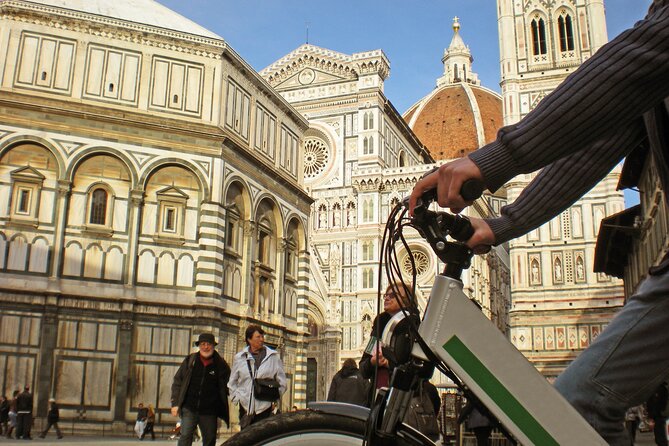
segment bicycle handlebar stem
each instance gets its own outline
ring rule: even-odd
[[[414,208],[414,215],[411,220],[411,224],[430,245],[435,253],[445,265],[443,274],[456,279],[460,279],[463,270],[470,266],[473,253],[464,243],[449,241],[447,237],[449,236],[457,240],[465,241],[471,237],[473,230],[468,219],[463,216],[449,214],[445,212],[434,212],[421,205]]]

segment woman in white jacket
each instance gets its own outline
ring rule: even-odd
[[[278,352],[264,345],[264,330],[258,325],[251,325],[246,329],[245,336],[247,346],[234,357],[231,374],[228,385],[229,393],[233,403],[239,402],[240,408],[240,424],[243,428],[248,425],[269,417],[272,413],[272,402],[268,401],[256,400],[253,395],[253,384],[254,378],[271,378],[278,381],[280,395],[286,391],[286,378],[281,359]],[[249,418],[244,416],[250,414]]]

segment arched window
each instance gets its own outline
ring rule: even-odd
[[[347,226],[352,226],[356,224],[356,217],[357,217],[355,204],[353,202],[349,202],[347,206]]]
[[[572,20],[570,15],[564,14],[558,18],[559,43],[561,52],[570,51],[574,51],[574,38]]]
[[[106,190],[102,188],[97,188],[92,192],[91,196],[90,217],[89,222],[90,224],[105,225],[106,221],[107,204],[108,194]]]
[[[403,167],[407,165],[406,159],[407,157],[405,152],[403,151],[402,151],[399,156],[399,167]]]
[[[453,70],[454,76],[454,81],[458,81],[459,80],[459,76],[458,65],[456,64],[454,64],[454,72]]]
[[[372,241],[367,241],[363,243],[362,248],[362,253],[363,261],[366,261],[373,260],[373,249],[374,245]]]
[[[363,202],[363,222],[371,222],[373,219],[374,204],[372,199],[368,199]]]
[[[531,23],[532,43],[533,45],[532,50],[534,55],[543,55],[547,54],[546,34],[545,23],[542,18],[534,18]]]

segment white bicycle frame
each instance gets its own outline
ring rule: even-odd
[[[434,283],[431,294],[419,332],[429,347],[472,391],[489,410],[521,444],[546,446],[555,445],[606,445],[606,443],[580,415],[485,316],[475,304],[464,294],[462,281],[438,274]],[[420,346],[416,344],[411,352],[417,358],[428,360]],[[383,337],[395,325],[388,323]]]

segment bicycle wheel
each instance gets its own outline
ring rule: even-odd
[[[365,422],[359,419],[309,410],[302,410],[273,416],[249,427],[232,437],[223,444],[227,446],[253,446],[257,445],[274,446],[360,446],[363,441],[365,429]],[[391,443],[399,446],[420,445],[429,445],[433,444],[397,438]]]

